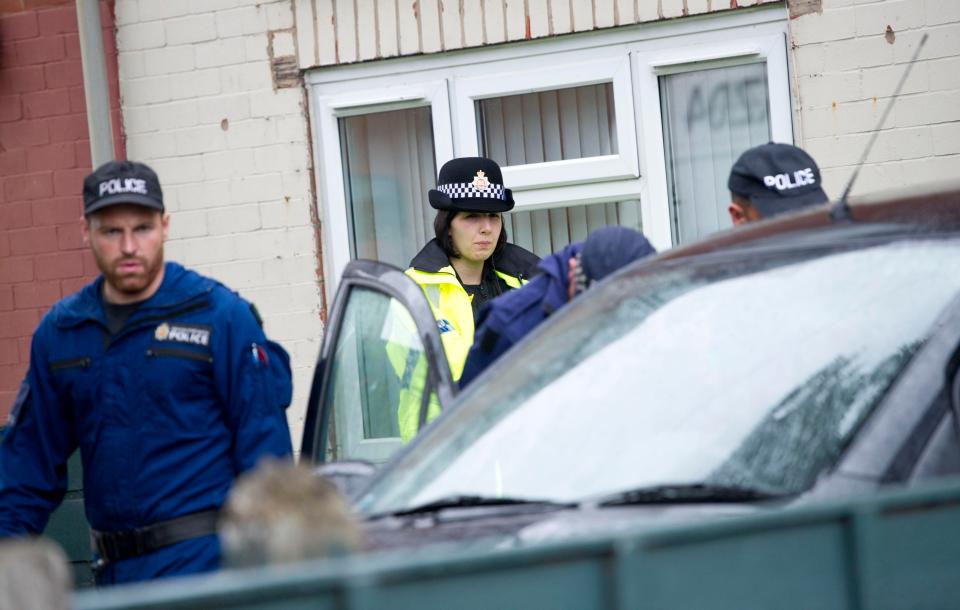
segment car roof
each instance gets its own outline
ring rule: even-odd
[[[856,199],[849,205],[849,220],[834,220],[832,213],[838,204],[830,203],[728,229],[692,243],[667,250],[657,256],[655,260],[669,260],[683,258],[745,246],[758,241],[793,233],[847,225],[885,224],[904,229],[923,229],[960,230],[960,185],[952,184],[947,187],[919,188],[895,194],[877,195]]]

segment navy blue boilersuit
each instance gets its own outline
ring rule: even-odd
[[[263,456],[290,456],[291,443],[285,412],[293,391],[287,352],[266,338],[249,303],[221,284],[168,261],[162,285],[152,297],[139,306],[116,335],[108,333],[100,299],[103,277],[56,304],[41,322],[34,335],[28,373],[16,401],[0,452],[0,537],[42,533],[50,514],[63,499],[67,484],[66,460],[78,446],[82,455],[86,515],[93,529],[104,531],[127,530],[222,506],[233,479]],[[98,583],[126,582],[213,570],[219,565],[219,546],[216,535],[207,535],[109,564],[98,576]]]

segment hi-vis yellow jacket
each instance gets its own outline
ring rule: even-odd
[[[447,256],[434,238],[413,259],[406,272],[424,291],[437,323],[454,382],[459,381],[468,352],[473,342],[475,328],[471,297],[461,285]],[[491,259],[494,272],[511,289],[519,288],[532,275],[536,273],[539,258],[521,247],[506,243],[504,248]],[[419,428],[419,413],[426,372],[425,362],[420,362],[411,375],[409,371],[403,378],[409,382],[407,388],[402,388],[398,414],[398,420],[401,437],[405,442],[412,438]],[[430,421],[439,414],[439,405],[432,396],[425,421]],[[400,358],[391,358],[398,365]]]

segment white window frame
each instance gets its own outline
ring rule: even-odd
[[[314,148],[321,152],[318,167],[320,175],[319,186],[325,203],[323,221],[325,276],[336,285],[351,257],[348,212],[343,173],[339,124],[339,118],[396,110],[430,106],[433,129],[434,151],[437,168],[454,156],[447,84],[445,80],[428,80],[422,82],[387,88],[378,87],[356,90],[348,89],[315,98],[313,107],[313,121],[316,126]]]
[[[480,156],[480,145],[477,130],[476,102],[485,99],[604,83],[612,83],[618,150],[616,154],[502,167],[504,181],[516,194],[521,191],[601,181],[639,178],[637,139],[632,102],[629,54],[624,51],[618,55],[586,60],[582,52],[561,53],[551,58],[557,65],[544,67],[541,58],[499,68],[496,73],[456,79],[452,96],[457,108],[457,132],[463,156]],[[516,207],[521,211],[535,202],[519,197]]]
[[[766,67],[771,139],[776,142],[793,143],[794,139],[787,57],[786,32],[772,31],[734,38],[711,36],[687,36],[672,47],[638,51],[633,55],[637,88],[637,106],[642,109],[641,116],[644,167],[646,178],[646,195],[651,205],[643,207],[644,215],[642,219],[645,233],[655,244],[672,244],[671,213],[669,201],[661,107],[660,76],[708,68],[764,62]]]
[[[772,4],[696,18],[665,21],[510,44],[322,68],[306,73],[317,162],[315,166],[322,224],[326,286],[331,297],[350,255],[347,214],[337,119],[342,117],[415,106],[431,106],[437,168],[453,157],[475,155],[478,151],[475,99],[613,81],[619,157],[611,168],[598,167],[608,156],[503,168],[506,185],[513,190],[518,212],[640,198],[643,231],[659,250],[672,247],[672,234],[664,155],[658,75],[720,63],[766,60],[772,134],[774,141],[793,142],[791,94],[787,62],[788,15],[785,6]]]

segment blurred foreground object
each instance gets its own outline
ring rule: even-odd
[[[341,555],[356,550],[361,544],[360,528],[345,498],[333,483],[316,475],[306,466],[266,459],[253,470],[238,479],[228,497],[221,520],[220,531],[226,565],[233,567],[286,563],[307,559]]]
[[[25,538],[0,541],[0,610],[66,610],[72,585],[71,573],[67,557],[57,544],[45,538]]]

